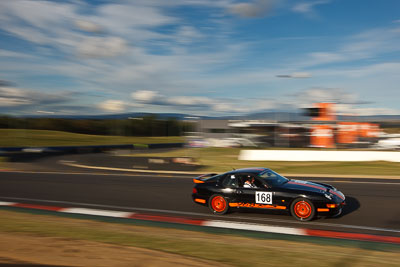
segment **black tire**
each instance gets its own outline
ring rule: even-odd
[[[290,207],[290,211],[293,217],[300,221],[310,221],[314,218],[316,214],[315,207],[312,202],[307,199],[303,198],[298,198],[293,201]]]
[[[208,205],[210,210],[215,214],[219,214],[221,215],[227,213],[229,209],[229,203],[224,196],[223,196],[219,194],[214,194],[209,198]]]

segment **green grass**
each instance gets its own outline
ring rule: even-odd
[[[169,143],[182,142],[185,140],[181,137],[136,137],[114,136],[90,135],[56,131],[38,130],[12,129],[0,129],[0,147],[10,147],[14,146],[19,147],[55,146],[57,146],[103,145],[122,144],[139,144],[162,143]]]
[[[193,157],[200,165],[205,166],[199,171],[210,172],[224,172],[234,168],[239,168],[255,166],[265,166],[284,174],[318,174],[343,175],[400,176],[400,163],[384,162],[287,162],[265,161],[239,161],[238,156],[241,149],[237,148],[189,148],[160,153],[141,153],[140,156],[183,157]],[[124,144],[140,144],[145,148],[145,144],[154,143],[167,143],[184,142],[184,137],[135,137],[113,136],[106,136],[79,134],[65,132],[38,130],[8,129],[0,129],[0,147],[19,146],[25,147],[48,146],[97,145]]]
[[[382,129],[385,130],[383,131],[389,134],[399,134],[400,132],[400,128],[386,128]]]
[[[199,164],[205,166],[199,171],[210,172],[223,172],[233,169],[258,166],[261,167],[267,167],[283,174],[319,174],[342,175],[355,175],[388,176],[400,176],[400,163],[379,161],[371,162],[291,162],[269,161],[245,161],[237,160],[241,149],[237,148],[187,148],[159,153],[141,153],[140,156],[179,157],[193,157]],[[128,156],[135,156],[134,153]]]
[[[399,250],[395,245],[380,251],[365,249],[363,242],[356,242],[351,246],[344,246],[332,244],[327,244],[282,240],[254,238],[227,234],[217,234],[175,229],[112,223],[45,215],[31,215],[23,213],[6,211],[2,210],[0,214],[0,232],[12,233],[25,236],[27,240],[31,235],[40,236],[66,238],[66,240],[86,240],[125,246],[138,247],[219,262],[236,266],[329,266],[398,266]]]

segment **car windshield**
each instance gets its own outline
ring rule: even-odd
[[[286,178],[273,171],[268,169],[268,170],[265,171],[259,174],[259,177],[263,179],[268,185],[273,186],[281,185],[288,182],[290,180]]]

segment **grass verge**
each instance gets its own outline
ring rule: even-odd
[[[319,244],[304,242],[280,240],[252,238],[227,234],[215,234],[175,229],[168,229],[156,227],[141,226],[130,224],[122,224],[44,215],[30,215],[18,212],[0,210],[0,232],[11,233],[18,235],[24,235],[28,240],[30,236],[58,237],[70,240],[87,240],[101,243],[144,248],[228,264],[234,266],[398,266],[399,247],[392,247],[384,251],[364,249],[361,244],[351,247],[347,246]]]
[[[239,161],[238,156],[241,149],[237,148],[188,148],[159,153],[141,153],[140,156],[175,157],[193,157],[200,165],[205,166],[199,171],[210,172],[224,172],[234,168],[239,168],[255,166],[265,166],[284,174],[312,174],[335,175],[354,175],[387,176],[400,176],[400,163],[384,162],[289,162],[263,161]],[[27,147],[46,146],[63,146],[127,144],[143,145],[153,143],[169,143],[184,142],[184,137],[135,137],[113,136],[106,136],[79,134],[65,132],[38,130],[10,129],[0,129],[0,147],[19,146]]]
[[[163,143],[175,143],[184,141],[183,137],[136,137],[114,136],[90,135],[57,131],[37,130],[13,129],[0,129],[0,147],[26,147],[49,146],[72,146],[103,145],[128,144],[140,144]]]
[[[163,157],[193,157],[200,165],[205,166],[199,171],[210,172],[223,172],[233,169],[258,166],[261,167],[267,167],[284,174],[315,174],[338,175],[353,175],[386,176],[400,176],[400,163],[379,161],[371,162],[291,162],[269,161],[242,161],[238,159],[241,148],[187,148],[158,153],[149,152],[140,154],[140,157],[146,156]],[[137,154],[131,154],[130,156],[137,156]]]

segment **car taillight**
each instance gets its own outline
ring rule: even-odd
[[[193,188],[192,193],[195,194],[197,193],[197,189],[195,188]]]
[[[336,208],[337,206],[337,204],[327,204],[326,206],[329,208]]]

